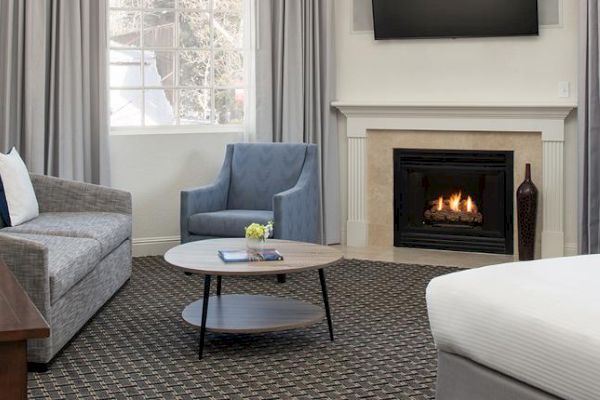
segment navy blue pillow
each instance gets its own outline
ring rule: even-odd
[[[7,226],[11,226],[9,210],[8,207],[5,194],[3,185],[1,177],[0,178],[0,217],[2,220],[2,224],[0,224],[0,225]]]

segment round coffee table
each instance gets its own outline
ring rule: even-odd
[[[199,359],[203,354],[205,331],[228,333],[255,333],[287,330],[309,326],[327,318],[330,340],[334,340],[332,321],[328,298],[324,268],[343,259],[342,252],[330,247],[307,243],[270,239],[267,243],[267,247],[276,249],[283,257],[284,261],[225,263],[218,257],[218,250],[236,250],[245,249],[245,239],[231,238],[196,241],[178,246],[165,253],[165,261],[185,272],[205,275],[203,298],[188,305],[183,311],[182,316],[187,323],[200,328],[199,347]],[[324,309],[315,305],[297,300],[270,296],[237,294],[221,295],[222,276],[241,276],[290,274],[307,270],[318,270],[324,303]],[[217,296],[210,296],[211,276],[217,276]]]

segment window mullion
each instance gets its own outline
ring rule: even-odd
[[[206,8],[183,8],[182,0],[173,0],[174,9],[166,8],[149,8],[147,4],[143,3],[138,7],[108,7],[109,11],[132,12],[139,15],[140,21],[138,27],[139,33],[140,75],[142,84],[138,87],[115,87],[109,86],[109,90],[132,90],[139,91],[141,100],[140,111],[142,120],[137,122],[141,128],[155,128],[146,124],[146,102],[149,90],[163,90],[166,96],[167,91],[172,91],[172,104],[175,126],[182,126],[180,117],[181,109],[180,103],[181,99],[180,92],[184,89],[207,91],[210,97],[207,106],[209,115],[208,124],[197,121],[198,126],[214,125],[218,127],[218,118],[216,92],[220,90],[231,89],[241,89],[247,92],[248,81],[239,86],[216,85],[216,51],[224,50],[216,46],[217,34],[215,27],[216,23],[216,9],[215,0],[208,0]],[[210,25],[209,36],[210,42],[207,48],[182,48],[180,44],[182,31],[181,32],[180,19],[185,11],[204,12],[208,13],[208,20]],[[172,46],[163,48],[155,46],[147,47],[145,40],[145,16],[150,11],[172,11],[174,15],[172,38],[174,42]],[[181,87],[180,76],[182,65],[180,59],[183,51],[208,51],[210,67],[207,85],[202,87],[194,86]],[[159,86],[154,85],[148,86],[146,79],[146,51],[160,52],[165,51],[171,53],[174,58],[172,62],[173,74],[173,84],[166,88],[164,80]],[[135,51],[136,47],[127,47],[127,42],[123,42],[123,48],[120,41],[116,41],[114,45],[108,44],[109,51]],[[233,45],[230,49],[227,45],[226,50],[245,52],[245,48],[239,49]],[[128,34],[133,31],[125,29],[124,32]],[[229,66],[226,66],[224,71],[229,71]],[[246,68],[246,62],[244,58],[244,71]],[[109,72],[112,67],[109,60]],[[109,30],[111,22],[108,17]],[[226,93],[227,100],[231,94]],[[236,102],[232,107],[236,107]]]
[[[141,30],[140,35],[140,51],[141,57],[140,64],[141,68],[142,104],[141,109],[142,113],[141,117],[142,119],[141,124],[142,128],[146,126],[145,121],[145,110],[146,106],[145,102],[146,98],[145,83],[145,54],[144,45],[145,47],[144,32],[145,32],[144,28],[145,12],[144,13],[145,4],[142,4],[141,20],[140,27]]]
[[[214,87],[215,83],[214,79],[216,66],[215,61],[214,51],[215,47],[214,43],[215,41],[215,32],[214,9],[214,0],[209,0],[209,11],[210,33],[210,46],[211,44],[210,51],[210,74],[209,91],[211,103],[210,110],[210,120],[212,124],[216,124],[216,111],[215,92]]]
[[[179,109],[179,94],[180,92],[178,88],[179,87],[180,67],[179,59],[180,57],[180,17],[179,0],[175,0],[175,12],[174,31],[175,39],[173,50],[174,48],[174,72],[175,76],[173,78],[174,85],[173,92],[173,105],[175,121],[175,125],[178,126],[180,125]]]

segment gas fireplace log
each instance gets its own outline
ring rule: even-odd
[[[426,221],[442,223],[458,223],[477,224],[481,224],[482,220],[482,214],[478,212],[474,212],[454,211],[446,209],[442,210],[438,210],[434,207],[431,209],[425,211],[424,216]]]
[[[443,201],[443,210],[438,210],[439,204],[438,200],[431,200],[428,204],[431,208],[431,212],[439,212],[443,211],[454,212],[460,212],[451,210],[450,200],[446,199]],[[468,200],[464,199],[460,201],[459,210],[467,210],[467,201]],[[471,208],[471,213],[478,213],[478,209],[476,205],[472,203]]]

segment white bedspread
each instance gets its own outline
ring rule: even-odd
[[[593,255],[504,264],[450,274],[432,280],[427,289],[427,301],[432,332],[438,349],[460,355],[565,399],[584,400],[600,399],[600,255]]]

